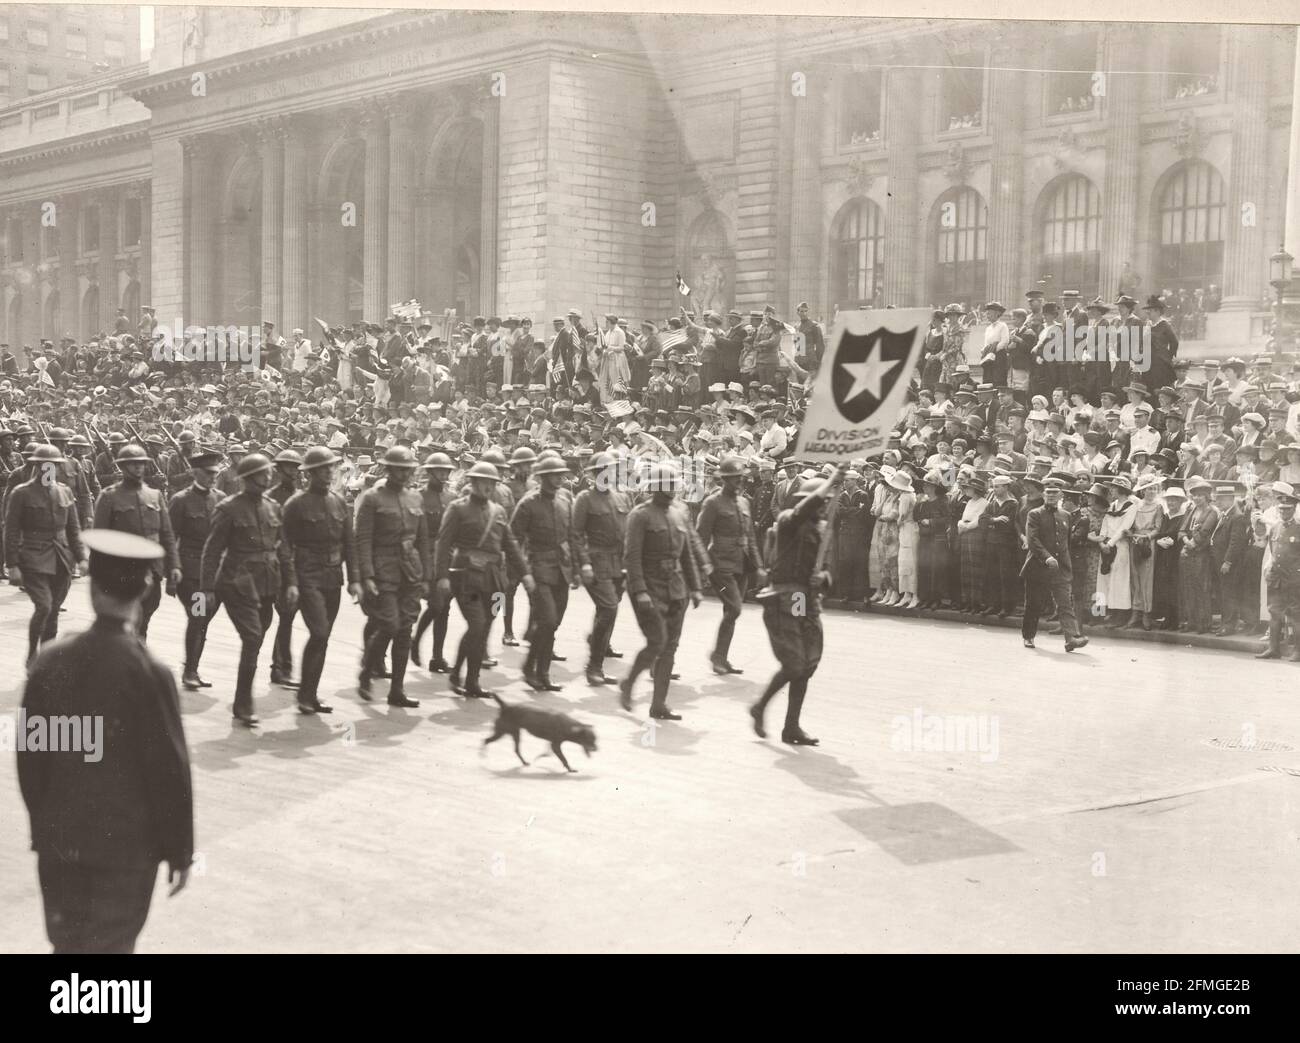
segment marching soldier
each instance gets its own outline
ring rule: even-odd
[[[443,515],[453,499],[447,488],[447,481],[455,466],[447,453],[434,452],[427,457],[422,467],[427,473],[426,485],[421,494],[430,540],[435,540],[440,530]],[[432,623],[433,629],[433,651],[430,661],[430,673],[448,673],[452,667],[445,661],[444,648],[449,618],[450,598],[439,598],[435,590],[428,596],[428,603],[417,624],[411,647],[411,662],[420,666],[419,645],[424,633]]]
[[[242,489],[242,482],[238,475],[238,464],[248,452],[248,447],[240,443],[233,443],[228,447],[226,452],[229,462],[228,466],[220,473],[214,486],[220,496],[237,495]]]
[[[823,523],[829,501],[848,466],[842,464],[830,478],[810,478],[803,481],[795,494],[795,506],[781,512],[775,524],[775,544],[769,575],[770,585],[759,595],[764,604],[764,621],[772,648],[780,667],[757,702],[749,710],[757,736],[765,739],[764,716],[768,703],[785,685],[789,685],[787,712],[781,740],[787,744],[815,746],[820,741],[806,734],[801,728],[800,715],[810,679],[819,665],[824,647],[819,597],[828,579],[819,562]]]
[[[221,603],[240,637],[241,647],[233,709],[234,722],[249,728],[257,726],[252,691],[259,651],[274,614],[275,599],[297,600],[293,561],[282,538],[280,508],[265,495],[271,483],[272,462],[262,454],[250,453],[241,460],[237,471],[243,483],[242,492],[218,502],[201,562],[201,586],[205,608],[210,618],[217,604]]]
[[[571,546],[580,568],[581,579],[595,607],[595,615],[589,640],[589,655],[586,667],[586,681],[593,685],[613,684],[615,679],[604,675],[603,667],[626,582],[623,554],[627,520],[632,505],[628,494],[617,487],[618,460],[613,454],[603,452],[593,456],[584,469],[592,480],[592,485],[578,493],[573,506]]]
[[[1022,638],[1025,648],[1034,648],[1040,614],[1050,595],[1056,605],[1067,652],[1085,646],[1090,639],[1083,635],[1074,611],[1072,559],[1070,551],[1071,518],[1061,507],[1062,495],[1067,483],[1058,478],[1046,478],[1043,483],[1043,504],[1029,511],[1026,522],[1027,553],[1019,574],[1025,583],[1025,606],[1022,619]]]
[[[530,596],[530,647],[524,668],[524,681],[538,691],[560,691],[562,686],[552,683],[549,672],[554,649],[554,636],[566,612],[570,585],[577,586],[569,544],[573,500],[561,487],[570,470],[561,457],[543,455],[532,469],[539,486],[526,493],[515,508],[511,521],[511,528],[530,567],[535,587]]]
[[[674,498],[682,482],[675,464],[664,462],[650,465],[644,484],[651,498],[637,505],[628,516],[624,552],[628,592],[632,596],[635,614],[647,643],[634,659],[630,673],[620,683],[620,705],[630,712],[633,687],[638,676],[653,665],[653,693],[649,716],[659,720],[681,720],[681,716],[666,706],[667,693],[688,599],[692,606],[699,607],[703,582],[691,544],[689,514],[674,508]]]
[[[95,501],[95,496],[85,473],[80,464],[69,451],[69,445],[73,436],[71,430],[55,427],[49,430],[49,440],[65,459],[57,470],[59,480],[72,490],[77,508],[79,521],[83,529],[90,527]]]
[[[327,653],[329,639],[339,608],[346,564],[348,590],[358,600],[362,591],[357,579],[351,514],[344,499],[330,489],[340,458],[324,445],[309,449],[300,467],[307,477],[307,488],[292,495],[283,509],[283,535],[293,560],[298,589],[298,608],[310,634],[303,652],[301,679],[297,698],[299,710],[305,714],[332,712],[332,707],[319,701],[318,688]]]
[[[297,606],[291,608],[278,601],[276,607],[278,624],[272,650],[271,683],[294,690],[299,684],[293,680],[292,628]],[[276,482],[266,496],[279,505],[283,518],[283,510],[289,499],[299,491],[299,472],[303,461],[299,454],[289,449],[284,449],[274,458]]]
[[[452,503],[445,511],[436,543],[435,561],[436,595],[443,600],[454,596],[467,624],[450,682],[455,693],[473,698],[486,698],[489,694],[478,683],[490,627],[506,588],[507,564],[520,578],[528,594],[534,592],[534,580],[509,524],[505,510],[490,497],[500,475],[493,465],[481,462],[472,466],[467,473],[469,495]],[[462,684],[460,672],[463,663],[466,672]]]
[[[697,525],[698,534],[708,550],[712,567],[710,580],[722,603],[723,615],[710,661],[715,674],[740,674],[744,672],[729,662],[729,651],[737,620],[740,616],[750,573],[756,573],[759,586],[766,584],[766,575],[761,566],[755,535],[751,508],[747,498],[738,492],[747,472],[744,462],[735,456],[722,461],[716,473],[722,485],[704,499]]]
[[[186,615],[185,651],[182,684],[188,690],[193,691],[213,686],[199,676],[198,669],[205,644],[207,629],[220,603],[207,603],[201,596],[201,570],[203,553],[217,504],[221,497],[213,487],[222,459],[222,453],[205,449],[189,457],[192,473],[189,484],[170,499],[168,512],[171,528],[177,544],[182,579],[175,585],[175,594]]]
[[[23,588],[33,603],[34,609],[30,622],[27,664],[31,665],[42,642],[52,641],[57,635],[59,611],[85,556],[80,537],[80,529],[72,493],[56,476],[56,470],[63,461],[61,454],[51,445],[37,445],[28,456],[26,479],[12,490],[7,500],[4,530],[4,559],[11,585]]]
[[[96,455],[94,461],[94,470],[101,490],[108,488],[120,480],[121,474],[116,465],[116,454],[126,442],[125,436],[120,432],[113,431],[106,436],[105,448]]]
[[[193,431],[183,430],[177,439],[179,448],[168,454],[165,466],[165,472],[169,489],[174,493],[186,487],[192,479],[192,471],[190,457],[194,451],[195,437]]]
[[[410,449],[393,445],[382,458],[387,480],[366,490],[356,499],[354,524],[359,578],[362,586],[362,606],[372,624],[357,687],[360,697],[370,702],[372,677],[383,672],[383,657],[388,644],[392,644],[392,669],[388,700],[390,706],[413,708],[420,704],[404,694],[403,683],[410,650],[412,628],[419,616],[421,592],[428,587],[430,560],[427,526],[420,494],[408,487],[418,462]]]
[[[147,918],[159,862],[167,862],[171,896],[185,887],[193,854],[192,782],[177,693],[171,675],[134,637],[130,627],[154,571],[150,564],[165,553],[156,542],[118,532],[91,530],[84,537],[90,552],[91,600],[97,619],[90,629],[43,652],[33,664],[22,704],[29,717],[103,717],[105,736],[111,736],[94,764],[83,752],[19,752],[17,765],[20,787],[29,814],[49,938],[56,953],[130,953]],[[77,520],[69,510],[69,534]],[[47,492],[67,493],[56,485]]]
[[[1269,612],[1268,647],[1255,656],[1260,659],[1281,659],[1281,644],[1285,625],[1289,621],[1293,628],[1300,628],[1300,519],[1296,515],[1296,506],[1300,499],[1291,483],[1277,481],[1272,483],[1272,494],[1276,501],[1279,518],[1269,529],[1268,538],[1271,551],[1271,564],[1265,575],[1267,605]],[[1290,660],[1300,663],[1300,636]]]
[[[65,452],[81,472],[84,497],[79,497],[79,510],[84,506],[84,512],[79,515],[83,528],[88,527],[93,517],[93,504],[102,490],[90,456],[91,443],[83,434],[72,434]]]
[[[529,490],[529,475],[538,458],[533,450],[525,446],[520,446],[512,452],[509,462],[511,475],[503,482],[517,504]],[[502,645],[516,646],[520,643],[514,636],[514,601],[518,580],[513,580],[507,575],[505,595],[505,615]]]
[[[151,462],[144,450],[135,445],[126,445],[119,451],[116,463],[123,474],[117,484],[102,492],[94,504],[94,528],[118,530],[152,540],[163,546],[164,558],[151,561],[155,581],[143,596],[136,625],[141,640],[147,639],[149,623],[161,600],[164,574],[168,593],[172,594],[183,577],[177,552],[166,501],[162,492],[145,484],[144,479]]]

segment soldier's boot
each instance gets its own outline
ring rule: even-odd
[[[394,635],[392,639],[393,656],[392,675],[387,701],[389,706],[408,708],[418,707],[419,702],[406,696],[403,688],[404,678],[409,656],[411,635],[409,630]]]
[[[535,690],[542,690],[543,684],[537,672],[538,658],[538,650],[537,643],[533,641],[530,645],[523,669],[523,679],[527,685]]]
[[[1269,624],[1267,648],[1255,655],[1256,659],[1281,659],[1281,651],[1282,621],[1272,619]]]
[[[799,678],[790,682],[786,720],[782,734],[782,742],[793,745],[815,746],[819,744],[819,740],[808,735],[802,730],[799,720],[802,707],[806,695],[808,678]]]

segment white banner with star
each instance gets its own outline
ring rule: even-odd
[[[880,455],[886,450],[889,436],[902,411],[907,388],[920,355],[931,316],[930,308],[842,311],[837,315],[800,430],[794,460],[813,462],[836,462]]]

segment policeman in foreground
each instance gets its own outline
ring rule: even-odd
[[[1295,515],[1300,496],[1291,484],[1276,480],[1270,487],[1277,504],[1279,520],[1271,526],[1268,536],[1272,556],[1270,566],[1265,575],[1267,605],[1270,615],[1267,648],[1255,656],[1260,659],[1281,659],[1281,643],[1285,624],[1289,620],[1293,627],[1300,627],[1300,519]],[[1300,663],[1300,635],[1290,660]]]
[[[665,462],[650,464],[643,486],[651,498],[637,505],[628,515],[624,552],[628,594],[632,597],[636,617],[647,643],[634,660],[630,672],[619,684],[621,706],[630,712],[634,682],[642,672],[653,667],[653,693],[649,717],[661,720],[681,720],[666,702],[676,649],[680,638],[688,599],[695,608],[702,602],[702,580],[691,545],[688,513],[673,509],[674,498],[681,487],[681,475],[675,464]]]
[[[55,953],[132,953],[147,916],[160,862],[167,862],[171,896],[185,887],[193,854],[193,816],[190,768],[174,679],[136,637],[135,622],[164,550],[157,542],[118,531],[88,530],[83,539],[90,552],[90,594],[96,620],[89,630],[45,649],[34,661],[22,703],[27,720],[58,718],[84,723],[77,749],[19,751],[17,765],[22,796],[29,812],[48,933]]]
[[[787,744],[814,746],[820,741],[801,730],[800,716],[809,681],[820,663],[823,645],[820,598],[830,578],[821,568],[821,545],[828,502],[849,466],[842,464],[830,477],[805,479],[796,492],[794,506],[781,512],[775,522],[775,547],[769,573],[769,586],[757,595],[764,605],[764,620],[772,650],[781,666],[758,701],[749,709],[755,733],[765,739],[764,716],[767,705],[782,688],[789,684],[788,706],[781,740]]]

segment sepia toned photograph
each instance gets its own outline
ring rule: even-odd
[[[0,3],[0,696],[0,951],[12,953],[828,953],[1239,954],[1300,949],[1294,894],[1300,859],[1300,71],[1296,24],[578,11]],[[1183,1016],[1250,1014],[1248,991],[1110,983]],[[105,1010],[85,969],[53,991],[51,1012]],[[148,994],[111,1000],[147,1021]]]

